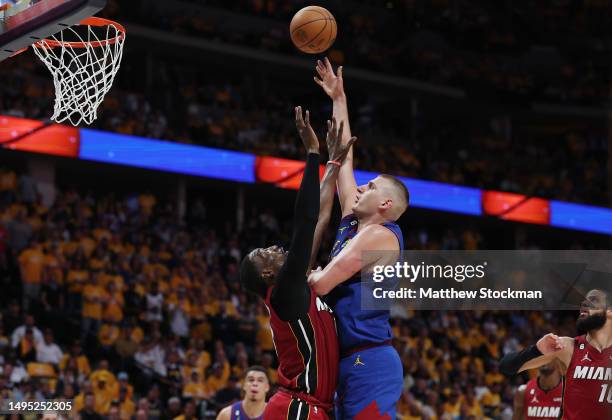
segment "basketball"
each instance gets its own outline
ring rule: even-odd
[[[298,11],[294,16],[290,25],[290,34],[293,44],[300,50],[305,53],[312,54],[316,54],[324,52],[332,46],[336,38],[337,32],[337,26],[336,21],[332,14],[326,9],[318,6],[308,6]]]

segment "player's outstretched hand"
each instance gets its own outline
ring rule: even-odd
[[[346,144],[342,144],[342,135],[344,127],[344,121],[340,122],[339,127],[336,120],[333,116],[332,119],[327,121],[328,130],[327,131],[326,142],[330,160],[342,163],[346,157],[353,144],[357,141],[357,137],[352,137]]]
[[[335,74],[332,66],[328,58],[325,58],[325,63],[318,59],[316,69],[319,77],[314,76],[314,81],[320,86],[321,86],[325,93],[333,100],[339,99],[345,95],[343,83],[343,68],[341,65],[337,70],[337,74]]]
[[[296,127],[298,131],[300,137],[308,153],[319,153],[319,142],[317,137],[315,133],[310,124],[310,120],[309,119],[310,115],[307,109],[305,113],[305,117],[302,113],[301,105],[295,108],[295,119]]]
[[[540,352],[544,355],[557,352],[564,349],[565,347],[559,336],[554,334],[550,333],[541,338],[537,343],[536,346]]]

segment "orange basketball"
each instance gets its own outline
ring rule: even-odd
[[[290,33],[292,42],[297,48],[303,52],[311,54],[315,54],[323,52],[330,48],[336,39],[337,31],[337,26],[336,21],[332,14],[325,8],[317,6],[308,6],[298,11],[294,16],[290,25]]]

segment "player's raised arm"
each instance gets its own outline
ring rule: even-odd
[[[342,140],[343,144],[347,144],[351,138],[347,100],[343,84],[343,69],[340,65],[335,75],[332,65],[326,57],[324,62],[318,60],[316,68],[319,78],[315,77],[315,81],[333,101],[333,115],[339,123],[344,123],[344,130]],[[340,169],[337,182],[339,198],[342,211],[342,218],[352,213],[351,209],[357,194],[357,186],[353,171],[353,152],[351,147]]]
[[[561,361],[566,370],[572,355],[574,338],[566,337],[559,337],[554,334],[547,334],[539,340],[536,344],[520,351],[507,354],[500,360],[500,371],[508,376],[512,376],[522,371],[537,368],[546,364],[557,358]]]
[[[329,157],[320,190],[320,207],[318,221],[315,230],[313,245],[309,267],[313,267],[318,253],[322,237],[329,223],[333,206],[335,189],[339,171],[342,163],[346,157],[356,138],[352,137],[348,143],[342,143],[342,137],[344,128],[344,124],[332,117],[332,121],[328,121],[328,129],[326,139]]]
[[[287,257],[277,276],[277,281],[271,296],[271,304],[281,319],[285,321],[298,318],[308,311],[309,304],[306,277],[312,246],[314,233],[319,213],[319,145],[318,140],[310,124],[308,110],[303,117],[301,107],[296,107],[295,112],[296,127],[307,151],[307,161],[301,184],[295,202],[294,225],[293,234]]]
[[[349,279],[361,270],[366,269],[379,262],[375,260],[364,260],[363,256],[363,252],[372,250],[383,251],[394,251],[398,253],[396,237],[391,231],[383,226],[375,224],[365,227],[323,270],[314,272],[309,275],[308,281],[318,295],[326,295],[337,285]],[[376,257],[366,254],[366,258],[383,258],[381,257]]]

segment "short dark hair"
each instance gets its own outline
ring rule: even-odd
[[[245,371],[243,379],[247,379],[246,378],[249,372],[254,372],[252,371],[263,373],[266,377],[267,380],[269,384],[270,383],[270,379],[267,370],[262,366],[258,365],[255,365],[248,367]]]
[[[242,260],[240,268],[240,281],[244,289],[252,293],[256,294],[265,299],[266,291],[266,285],[261,276],[257,268],[250,258],[250,252]]]

